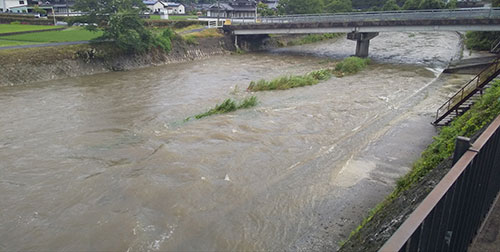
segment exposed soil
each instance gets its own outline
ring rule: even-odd
[[[157,65],[195,60],[217,55],[227,54],[234,49],[231,39],[227,37],[220,38],[206,38],[200,39],[197,45],[188,44],[180,40],[173,40],[173,50],[167,54],[159,50],[153,50],[148,53],[132,55],[126,55],[118,52],[112,48],[106,47],[98,47],[91,45],[79,45],[52,47],[5,50],[0,52],[0,66],[2,70],[0,73],[0,86],[6,86],[72,77],[88,75],[113,71],[121,71]]]

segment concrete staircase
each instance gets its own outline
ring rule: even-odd
[[[435,120],[432,124],[436,126],[445,126],[452,122],[457,117],[463,114],[470,109],[475,102],[481,97],[485,89],[491,86],[491,81],[497,77],[500,73],[500,57],[496,57],[492,62],[456,93],[445,103],[437,110]]]

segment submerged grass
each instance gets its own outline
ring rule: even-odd
[[[330,79],[334,75],[341,77],[347,74],[353,74],[362,70],[370,63],[369,59],[354,57],[349,57],[336,64],[335,69],[323,69],[311,72],[304,75],[289,76],[285,76],[269,81],[262,79],[258,81],[252,81],[246,90],[250,91],[281,90],[318,84],[320,81],[324,81]]]
[[[438,136],[434,137],[434,142],[427,147],[421,155],[420,159],[415,162],[411,171],[397,181],[395,190],[382,202],[375,207],[356,229],[352,231],[348,239],[352,239],[375,215],[381,211],[404,192],[420,181],[427,174],[441,162],[449,157],[453,154],[455,146],[455,140],[457,136],[462,136],[469,137],[473,135],[496,118],[500,113],[500,81],[496,81],[473,107],[463,115],[455,120],[448,126],[442,128]]]
[[[235,111],[239,109],[244,109],[252,107],[257,105],[258,101],[256,96],[252,96],[250,97],[245,99],[239,103],[231,99],[226,99],[223,103],[219,104],[218,104],[213,108],[203,113],[198,114],[194,116],[192,116],[196,119],[199,119],[216,114],[220,114],[227,113]],[[185,121],[189,121],[192,117],[189,117],[185,119]]]
[[[351,56],[338,63],[335,68],[336,71],[343,74],[353,74],[358,72],[364,69],[370,63],[370,59],[366,58],[361,58],[353,56]]]

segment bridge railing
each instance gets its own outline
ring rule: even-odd
[[[326,22],[344,22],[367,21],[383,21],[408,20],[459,19],[483,19],[500,18],[500,8],[470,8],[468,9],[448,9],[405,11],[392,11],[370,12],[333,13],[331,14],[310,14],[266,17],[260,18],[260,23],[303,23]]]
[[[489,210],[499,191],[500,187],[500,115],[491,124],[465,153],[401,226],[397,230],[383,246],[379,251],[466,251],[470,243]]]

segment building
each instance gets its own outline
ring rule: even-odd
[[[278,4],[279,4],[279,0],[263,0],[259,1],[267,5],[270,9],[277,10]]]
[[[27,0],[0,0],[0,12],[14,12],[14,11],[10,9],[14,8],[15,11],[21,13],[24,8],[28,6]]]
[[[177,15],[184,15],[186,12],[185,7],[183,4],[172,2],[165,2],[167,3],[163,3],[168,13],[168,14]]]
[[[150,11],[152,13],[166,13],[166,9],[164,3],[160,2],[162,1],[152,0],[145,0],[147,1],[143,1],[143,2]]]
[[[211,5],[207,12],[207,17],[210,18],[217,18],[217,17],[221,18],[242,19],[255,19],[256,15],[256,2],[253,0],[232,0],[232,1],[216,4]]]

